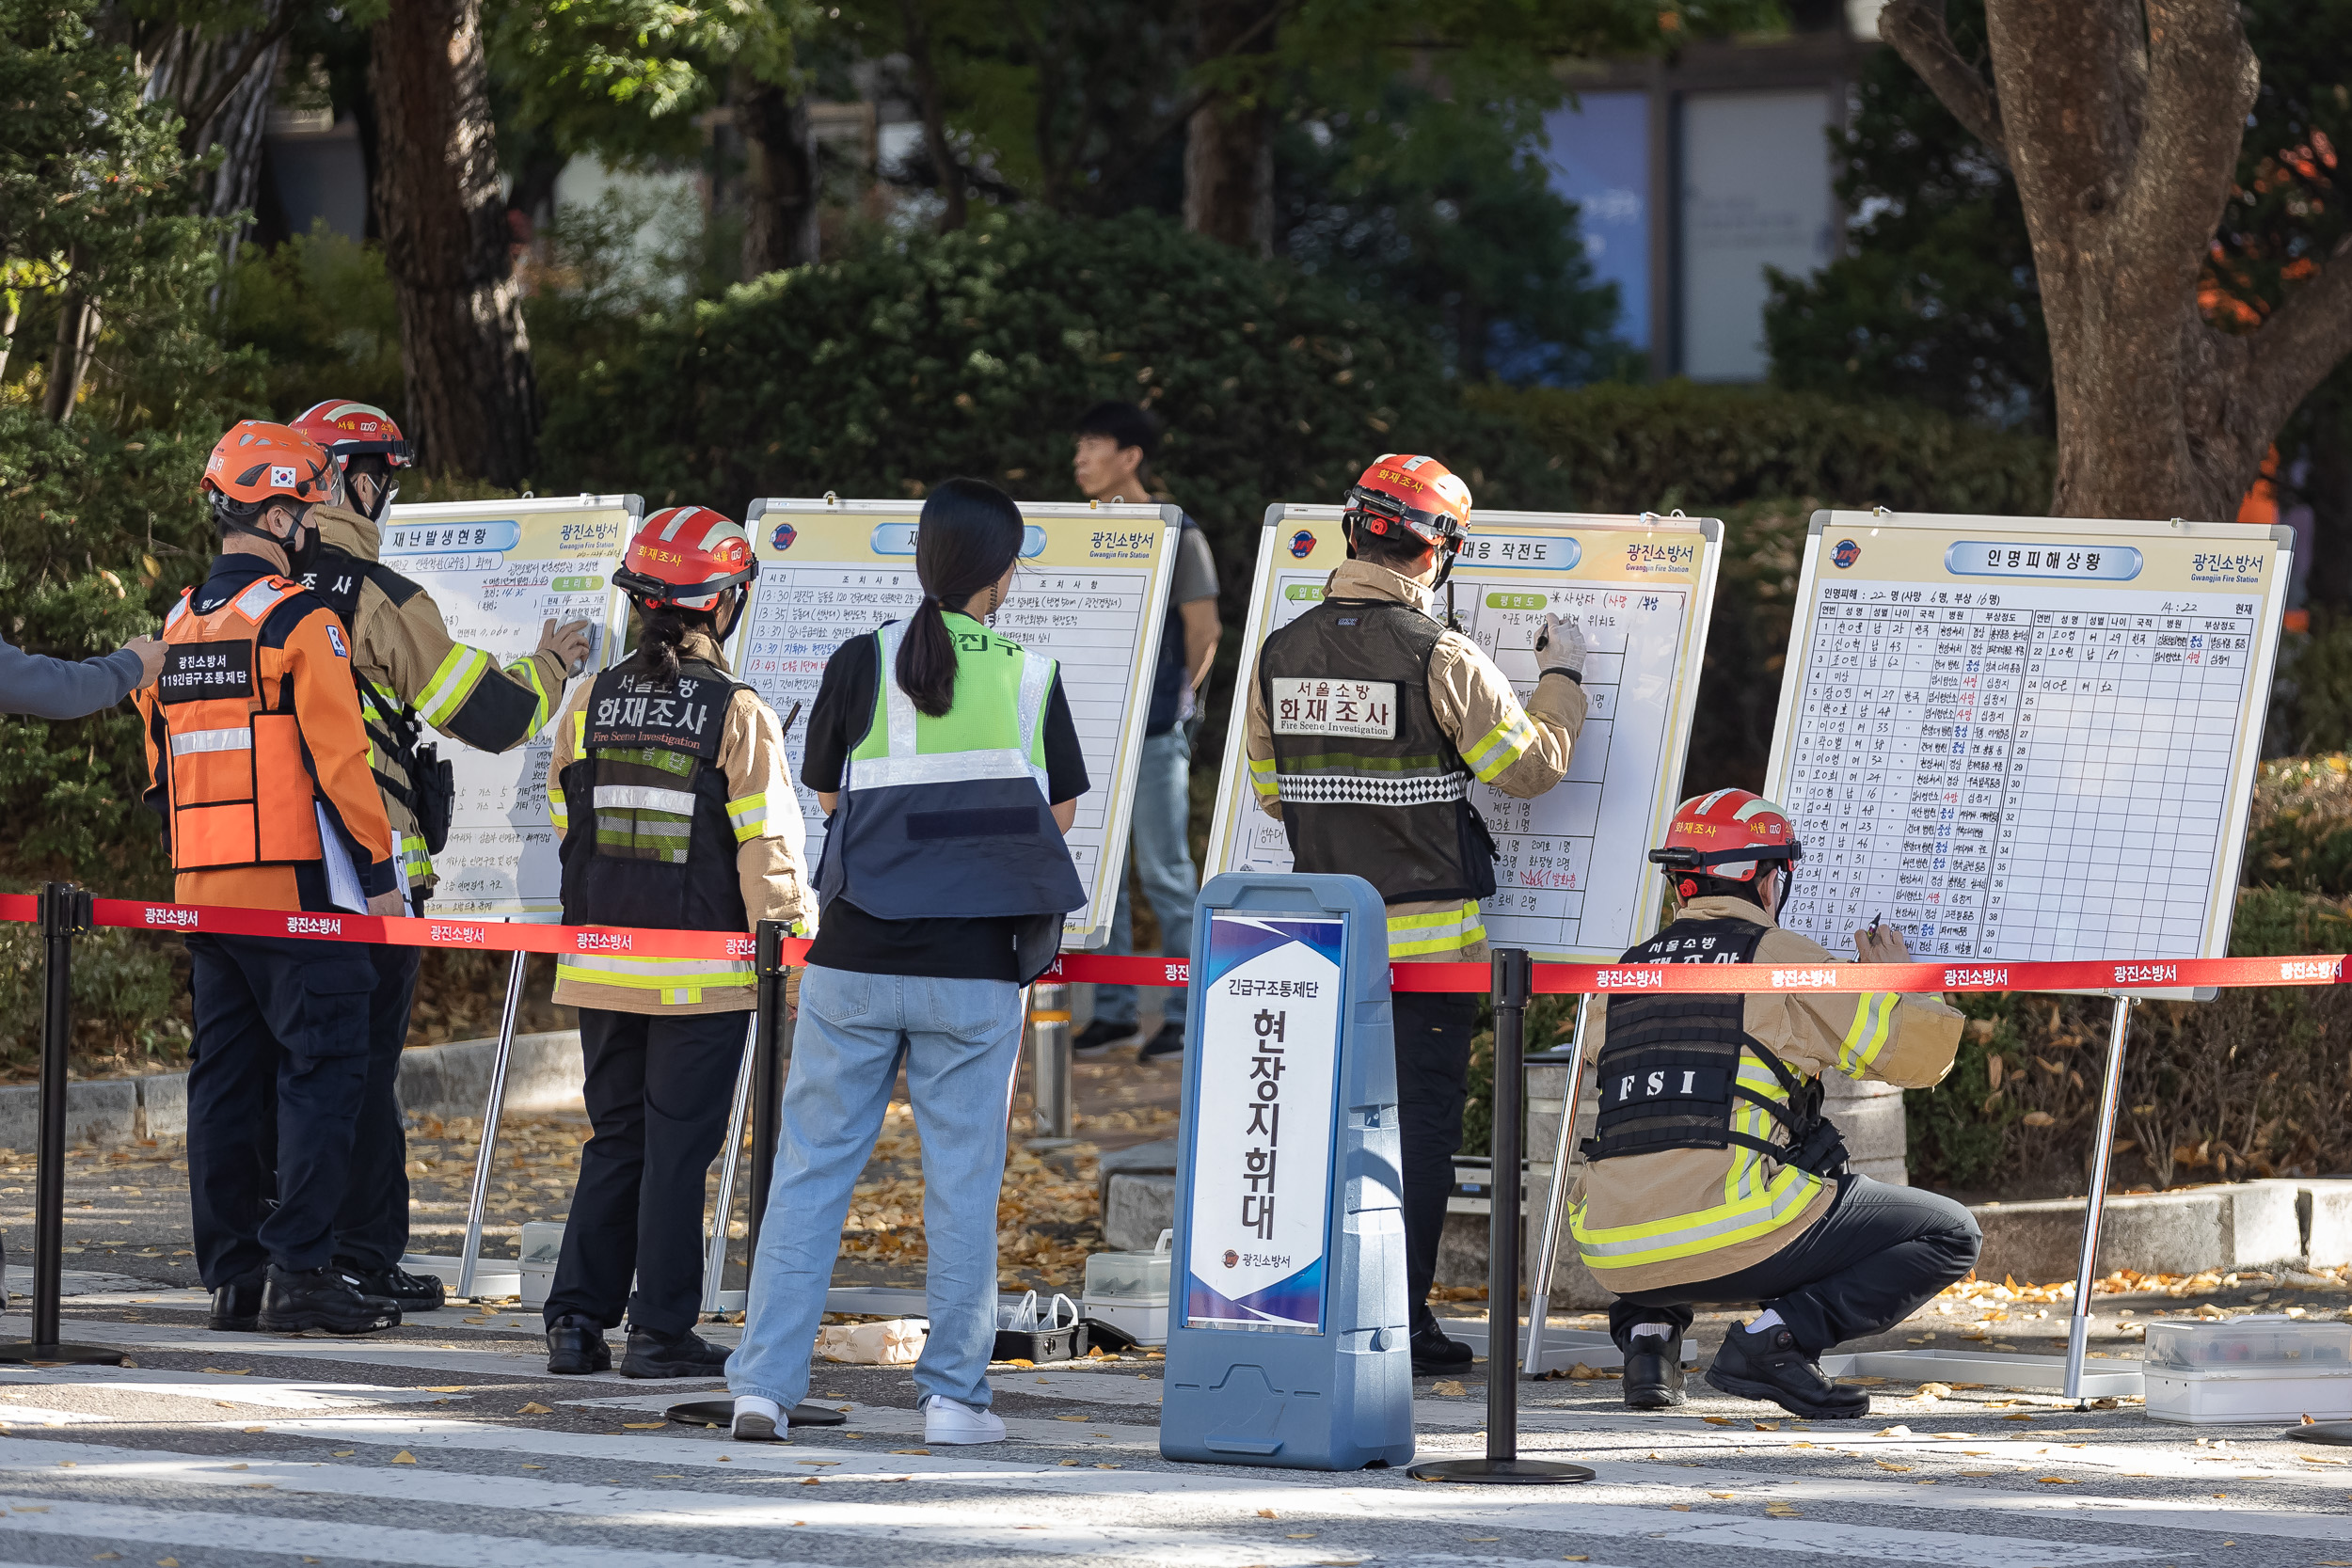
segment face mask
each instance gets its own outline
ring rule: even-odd
[[[288,557],[289,566],[287,575],[291,579],[306,580],[313,571],[321,542],[319,530],[306,521],[299,526],[295,533],[278,541]]]

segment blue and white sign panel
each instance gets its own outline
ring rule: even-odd
[[[1200,1066],[1184,1305],[1187,1326],[1323,1333],[1327,1293],[1326,1255],[1343,1008],[1345,921],[1334,918],[1268,918],[1219,911],[1211,915],[1199,1039]]]

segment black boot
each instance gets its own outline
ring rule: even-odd
[[[1625,1354],[1621,1376],[1624,1402],[1629,1409],[1648,1411],[1682,1406],[1686,1402],[1680,1337],[1642,1335],[1631,1338],[1632,1349]]]
[[[438,1277],[410,1274],[394,1265],[372,1270],[352,1262],[339,1260],[336,1266],[363,1294],[392,1300],[405,1314],[435,1310],[446,1304],[445,1287]]]
[[[1448,1375],[1468,1369],[1475,1357],[1470,1345],[1449,1338],[1433,1317],[1412,1332],[1409,1341],[1413,1376]]]
[[[1708,1385],[1727,1394],[1772,1402],[1794,1415],[1822,1418],[1851,1418],[1867,1415],[1870,1406],[1867,1392],[1838,1386],[1824,1375],[1812,1354],[1797,1344],[1791,1331],[1783,1323],[1757,1334],[1739,1325],[1732,1326],[1704,1377]]]
[[[601,1327],[582,1317],[567,1314],[548,1326],[545,1336],[548,1349],[548,1372],[559,1375],[584,1375],[611,1370],[612,1353]]]
[[[712,1377],[723,1376],[730,1353],[725,1348],[709,1343],[689,1330],[672,1338],[632,1323],[628,1332],[626,1353],[619,1370],[624,1377],[650,1379]]]
[[[207,1327],[216,1331],[247,1332],[255,1330],[267,1272],[265,1268],[215,1289]]]
[[[401,1315],[398,1306],[387,1299],[364,1294],[338,1271],[326,1266],[306,1271],[287,1269],[271,1263],[262,1292],[256,1326],[264,1333],[296,1333],[314,1328],[335,1335],[356,1335],[400,1326]]]

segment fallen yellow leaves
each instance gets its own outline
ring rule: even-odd
[[[2070,1478],[2052,1476],[2037,1478],[2037,1483],[2055,1485],[2076,1484],[2075,1481]]]
[[[393,1456],[389,1463],[413,1465],[418,1463],[412,1453],[405,1449],[402,1449]]]
[[[664,1420],[651,1422],[633,1422],[622,1423],[627,1430],[660,1430],[667,1424]]]
[[[1465,1384],[1457,1380],[1439,1380],[1433,1384],[1432,1390],[1437,1395],[1447,1397],[1460,1397],[1466,1393]]]
[[[554,1413],[551,1408],[534,1401],[527,1403],[518,1410],[518,1415],[542,1415]]]

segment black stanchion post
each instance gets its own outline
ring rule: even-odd
[[[72,1005],[72,940],[90,929],[92,896],[71,883],[51,882],[39,895],[39,921],[44,946],[45,1007],[40,1072],[35,1210],[36,1248],[31,1338],[0,1345],[0,1363],[51,1363],[120,1365],[124,1353],[109,1347],[60,1342],[64,1165]]]
[[[787,968],[781,951],[787,929],[783,922],[762,920],[756,927],[755,966],[758,1011],[754,1033],[755,1053],[752,1113],[753,1148],[746,1257],[755,1274],[762,1221],[771,1190],[779,1134],[785,1030],[787,1025],[786,993]],[[668,1406],[666,1419],[686,1426],[728,1427],[734,1415],[731,1398],[689,1400]],[[803,1402],[786,1414],[791,1428],[844,1425],[847,1416],[835,1409]],[[726,1217],[723,1212],[718,1221],[723,1234]]]
[[[1595,1471],[1570,1463],[1517,1457],[1517,1408],[1520,1339],[1518,1310],[1521,1235],[1524,1042],[1524,1020],[1532,990],[1532,964],[1525,949],[1498,949],[1493,952],[1494,1085],[1491,1147],[1486,1456],[1482,1459],[1428,1462],[1409,1467],[1414,1479],[1480,1483],[1562,1484],[1591,1481]]]
[[[780,921],[761,921],[756,929],[756,966],[759,1018],[751,1123],[753,1142],[746,1258],[755,1257],[771,1183],[779,1134],[784,1051],[782,1038],[787,1023],[787,970],[781,952],[787,927]]]

